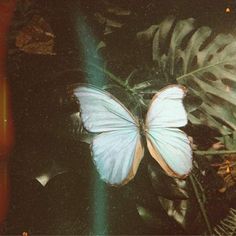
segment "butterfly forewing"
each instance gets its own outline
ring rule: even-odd
[[[189,141],[185,133],[178,129],[177,127],[181,127],[187,124],[187,114],[184,108],[183,103],[183,99],[185,95],[185,91],[182,87],[175,85],[177,86],[170,86],[164,89],[159,93],[155,95],[151,102],[147,115],[146,120],[146,124],[147,132],[146,132],[148,148],[153,158],[158,162],[168,175],[179,177],[183,177],[187,175],[190,171],[192,167],[192,153]]]
[[[167,128],[174,127],[182,127],[186,125],[187,123],[187,115],[185,109],[183,105],[183,99],[185,95],[185,89],[177,85],[176,86],[172,85],[165,88],[155,95],[152,100],[149,107],[146,119],[146,126],[150,128],[159,127],[169,127]]]
[[[115,97],[110,94],[90,86],[80,86],[75,90],[75,94],[79,100],[82,120],[85,128],[90,132],[99,133],[93,140],[91,146],[93,159],[101,178],[106,182],[113,185],[118,185],[126,183],[133,178],[137,170],[139,164],[143,156],[143,148],[140,141],[139,125],[133,115],[128,111],[126,107],[119,102]]]
[[[78,97],[80,104],[81,115],[85,128],[90,132],[98,133],[103,132],[118,130],[125,129],[138,126],[138,123],[132,115],[115,97],[110,94],[93,87],[87,86],[79,86],[75,91],[75,95]]]

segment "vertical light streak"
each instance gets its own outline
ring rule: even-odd
[[[86,79],[88,84],[92,84],[98,87],[100,87],[106,83],[105,75],[96,69],[93,65],[94,64],[100,67],[102,67],[101,59],[97,53],[96,46],[97,48],[97,43],[88,25],[84,21],[81,16],[78,16],[77,21],[77,30],[78,38],[82,51],[84,58],[84,65],[86,72],[90,75]],[[107,214],[106,210],[107,204],[107,198],[105,184],[99,180],[99,176],[94,171],[91,175],[91,184],[90,188],[92,193],[91,196],[92,216],[91,214],[92,220],[92,233],[96,235],[107,235]]]
[[[93,173],[92,177],[94,180],[92,188],[93,193],[92,198],[92,221],[93,225],[92,226],[92,230],[93,234],[98,235],[107,235],[107,201],[106,188],[104,183],[103,183],[99,180],[99,176],[95,173]]]
[[[77,32],[80,44],[84,58],[83,58],[85,70],[89,75],[86,79],[88,83],[92,84],[98,87],[100,87],[105,84],[106,84],[106,81],[105,74],[100,71],[94,66],[93,67],[94,64],[99,67],[102,68],[102,58],[98,55],[97,48],[98,43],[91,30],[89,27],[80,16],[77,19]]]
[[[0,1],[0,225],[4,221],[6,214],[8,206],[9,190],[9,184],[7,162],[8,164],[8,156],[12,146],[13,142],[13,127],[10,106],[10,98],[9,93],[8,82],[6,78],[6,65],[7,43],[7,35],[10,24],[11,18],[13,14],[15,8],[16,0],[6,0],[4,1]]]
[[[2,76],[0,76],[0,160],[6,159],[7,155],[11,148],[13,141],[13,127],[11,114],[10,105],[9,89],[8,87],[7,80]]]

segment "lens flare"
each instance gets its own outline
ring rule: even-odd
[[[9,183],[7,167],[7,158],[11,149],[13,142],[13,126],[10,107],[10,98],[9,93],[8,82],[6,78],[6,65],[7,43],[7,35],[10,24],[11,18],[13,14],[15,8],[16,0],[9,0],[7,1],[1,1],[0,4],[0,225],[4,220],[6,215],[8,203],[9,189]]]
[[[225,13],[230,13],[231,11],[232,10],[228,7],[226,8],[225,9]]]
[[[10,107],[10,96],[7,81],[5,78],[0,78],[0,139],[0,160],[5,160],[7,156],[7,155],[11,149],[13,141],[13,125]]]
[[[0,196],[0,226],[5,217],[7,211],[9,195],[9,184],[7,167],[8,159],[8,155],[11,149],[13,141],[13,128],[11,114],[9,104],[9,94],[8,89],[7,82],[4,78],[0,78]]]
[[[96,39],[93,35],[93,32],[83,19],[82,17],[78,16],[77,21],[77,30],[78,38],[84,61],[84,68],[88,75],[86,79],[89,84],[92,84],[98,87],[101,87],[107,83],[105,74],[99,71],[94,65],[98,67],[103,68],[103,66],[102,57],[99,55],[97,47],[98,43]]]
[[[90,75],[86,79],[88,84],[92,84],[98,87],[101,87],[107,83],[104,73],[98,71],[93,65],[96,65],[102,68],[102,58],[98,55],[97,50],[97,44],[96,39],[93,35],[92,31],[86,23],[81,16],[78,16],[77,21],[77,26],[78,40],[81,47],[81,50],[84,57],[84,65],[86,72]],[[92,230],[93,234],[98,235],[107,235],[107,194],[105,184],[101,182],[98,178],[99,178],[97,174],[93,172],[91,175],[91,202],[92,210],[91,214]]]

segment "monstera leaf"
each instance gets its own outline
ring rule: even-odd
[[[204,26],[198,27],[194,19],[190,18],[185,20],[176,21],[173,17],[169,17],[159,25],[154,25],[145,31],[141,32],[137,34],[139,41],[152,43],[152,60],[157,64],[158,72],[162,74],[162,77],[172,83],[177,82],[187,87],[190,95],[198,99],[195,108],[191,105],[189,111],[189,120],[194,124],[203,124],[216,129],[223,135],[231,134],[236,128],[236,115],[235,111],[236,107],[236,42],[234,37],[229,34],[224,34],[214,35],[210,28]],[[189,99],[190,103],[193,100]],[[199,104],[199,99],[202,101]]]
[[[38,15],[34,15],[27,25],[23,27],[16,37],[16,47],[17,47],[22,51],[33,54],[51,55],[55,55],[54,48],[54,41],[55,35],[54,35],[50,26],[45,20],[45,19]]]

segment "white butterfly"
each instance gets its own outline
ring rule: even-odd
[[[132,115],[126,107],[117,99],[109,93],[90,86],[80,86],[75,89],[75,96],[79,99],[82,119],[83,124],[86,130],[93,133],[98,133],[92,141],[91,148],[93,158],[98,171],[102,179],[106,182],[113,185],[121,185],[126,183],[132,179],[135,175],[141,160],[144,155],[144,149],[141,136],[145,135],[148,149],[151,155],[160,165],[168,175],[175,177],[184,178],[191,171],[192,165],[192,152],[189,141],[185,133],[176,127],[184,127],[187,123],[187,115],[183,105],[183,99],[185,95],[185,89],[177,85],[172,85],[165,88],[155,95],[150,103],[146,117],[145,124],[141,125],[138,119]]]

